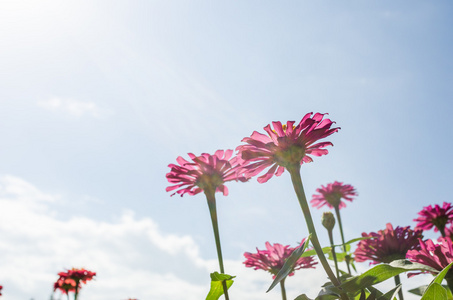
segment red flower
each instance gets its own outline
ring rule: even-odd
[[[316,113],[313,117],[311,113],[307,113],[296,127],[294,121],[288,121],[285,126],[278,122],[272,122],[273,130],[270,124],[263,128],[268,135],[262,134],[254,131],[250,138],[246,137],[241,141],[248,144],[236,147],[240,154],[238,154],[245,164],[243,168],[245,176],[250,177],[257,175],[267,168],[270,167],[266,174],[258,177],[258,182],[263,183],[269,180],[273,175],[280,176],[287,167],[311,162],[314,160],[308,155],[319,156],[325,155],[329,152],[324,148],[333,144],[329,142],[324,142],[316,143],[317,141],[326,137],[339,130],[339,128],[330,128],[333,123],[330,119],[323,119],[324,114]]]
[[[413,220],[418,222],[415,228],[425,230],[430,230],[434,225],[434,232],[440,231],[443,237],[445,233],[444,230],[445,226],[453,221],[453,208],[451,203],[444,202],[442,207],[436,204],[433,208],[431,205],[423,208],[423,210],[418,213],[421,216]]]
[[[453,261],[453,249],[452,240],[449,238],[439,238],[440,244],[434,244],[432,240],[429,239],[424,242],[419,238],[420,250],[411,250],[407,252],[406,258],[412,261],[420,263],[431,267],[439,271],[441,271]],[[453,275],[453,269],[450,269],[447,274],[446,278],[451,278]]]
[[[333,208],[337,207],[341,209],[341,208],[346,206],[345,202],[341,201],[342,199],[347,200],[353,202],[353,197],[358,195],[355,189],[352,185],[344,184],[341,182],[336,181],[328,184],[326,186],[322,186],[316,190],[320,194],[315,194],[310,202],[314,207],[320,208],[326,204],[329,208]]]
[[[82,286],[82,283],[86,283],[88,281],[92,280],[96,273],[89,271],[85,269],[79,269],[73,268],[65,272],[57,273],[60,277],[54,284],[54,291],[59,290],[64,294],[68,294],[69,292],[73,292],[78,293]]]
[[[286,260],[296,248],[292,248],[288,245],[286,246],[276,243],[272,245],[268,242],[266,242],[266,246],[267,250],[261,250],[257,249],[257,253],[248,253],[250,252],[243,253],[247,260],[243,263],[248,267],[254,268],[256,270],[261,269],[270,272],[273,276],[274,280],[280,270],[283,266]],[[302,257],[298,260],[289,276],[293,276],[295,271],[304,268],[313,268],[317,263],[311,255],[307,257]],[[304,239],[301,244],[306,240]]]
[[[373,261],[369,264],[388,263],[394,260],[400,259],[404,259],[409,250],[420,249],[419,239],[423,238],[422,230],[412,230],[408,227],[397,227],[394,229],[391,223],[387,223],[385,230],[381,230],[376,233],[372,232],[368,234],[362,232],[362,237],[375,237],[372,239],[361,240],[358,244],[357,248],[355,251],[355,260],[358,262],[369,260]]]
[[[75,280],[60,275],[60,277],[54,284],[54,291],[58,290],[64,294],[68,294],[70,292],[75,292],[76,290],[76,284]],[[79,282],[78,290],[80,290],[81,286],[81,285]]]
[[[224,196],[228,195],[228,190],[224,183],[228,181],[239,180],[243,182],[247,180],[246,178],[237,174],[238,166],[237,157],[232,158],[233,150],[217,150],[214,155],[204,153],[197,157],[191,153],[188,154],[193,163],[187,161],[181,157],[176,158],[179,165],[169,164],[171,171],[166,176],[168,181],[175,185],[167,187],[166,192],[178,189],[172,196],[177,193],[182,196],[186,193],[190,195],[195,195],[207,189],[211,189],[218,192],[223,192]]]
[[[3,286],[0,285],[0,297],[2,295],[1,290],[2,292]]]

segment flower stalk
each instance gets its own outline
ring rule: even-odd
[[[300,164],[294,164],[286,168],[290,174],[293,185],[306,221],[307,226],[310,234],[311,234],[311,241],[319,259],[326,273],[333,284],[338,287],[340,285],[340,281],[336,278],[326,259],[319,242],[309,208],[305,194],[300,173]],[[347,295],[342,293],[341,298],[344,299],[348,299]]]
[[[285,282],[285,278],[281,280],[280,283],[282,298],[282,300],[287,300],[286,293],[285,285],[284,284]]]
[[[343,250],[347,256],[347,247],[345,242],[344,233],[341,220],[339,206],[335,206],[335,210],[336,216],[338,220],[339,228],[342,241],[343,249]],[[347,266],[348,274],[352,275],[351,274],[350,265],[349,259],[345,259],[346,264]]]
[[[399,275],[397,275],[394,277],[395,283],[396,287],[397,286],[401,284],[401,283]],[[398,292],[399,300],[404,300],[403,295],[403,293],[402,289],[398,289],[400,290]]]
[[[220,239],[217,216],[216,207],[215,190],[210,188],[204,188],[204,192],[206,196],[212,223],[214,234],[216,246],[219,265],[220,273],[225,274],[222,255]],[[229,300],[228,289],[225,281],[222,281],[222,285],[224,290],[225,300]]]

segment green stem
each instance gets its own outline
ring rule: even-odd
[[[76,282],[75,290],[74,299],[75,300],[77,300],[78,296],[78,290],[79,284],[79,280],[74,281]]]
[[[336,275],[339,280],[340,280],[340,276],[339,272],[338,263],[335,250],[333,236],[331,228],[329,231],[328,229],[329,241],[330,239],[331,250],[334,261],[336,271]]]
[[[341,218],[340,215],[339,206],[336,206],[335,209],[336,216],[338,220],[339,227],[342,241],[343,247],[343,249],[345,253],[345,255],[347,255],[347,251],[345,242],[344,235]],[[346,257],[345,261],[347,266],[348,273],[351,275],[349,260]]]
[[[302,210],[305,218],[308,229],[311,234],[311,242],[324,269],[333,284],[338,287],[340,285],[340,281],[336,278],[326,259],[319,242],[311,215],[307,200],[305,194],[300,173],[300,165],[298,164],[286,168],[290,174],[292,182]],[[348,299],[347,295],[342,292],[341,297],[343,299]]]
[[[451,292],[452,291],[453,293],[453,276],[449,277],[446,276],[445,279],[447,282],[447,284]]]
[[[397,275],[394,277],[395,283],[395,284],[397,287],[400,283],[401,284],[400,278],[399,275]],[[404,300],[403,296],[403,292],[401,288],[398,292],[399,298],[399,300]]]
[[[205,189],[204,192],[206,196],[209,209],[213,228],[214,233],[217,252],[218,260],[219,261],[220,273],[225,274],[222,255],[220,240],[218,225],[216,207],[215,190]],[[222,281],[222,285],[224,290],[225,300],[229,300],[228,289],[225,281]]]
[[[438,228],[443,238],[447,237],[446,236],[445,231],[445,225],[443,226]]]
[[[285,281],[285,277],[284,279],[280,281],[281,290],[282,296],[282,300],[287,300],[285,287],[284,283]]]

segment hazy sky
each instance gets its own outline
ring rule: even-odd
[[[334,1],[0,1],[0,231],[0,280],[5,300],[49,299],[58,272],[70,267],[86,267],[99,275],[82,290],[80,300],[119,300],[135,297],[141,300],[203,300],[209,289],[209,273],[218,269],[213,235],[204,195],[170,197],[165,176],[176,157],[238,147],[242,138],[274,121],[300,120],[307,112],[326,112],[341,130],[327,139],[336,145],[328,149],[330,153],[301,168],[307,198],[320,186],[336,180],[355,185],[360,195],[342,211],[346,240],[358,237],[361,233],[384,229],[387,221],[396,226],[416,225],[413,220],[424,206],[452,200],[448,189],[453,179],[451,115],[453,90],[452,2]],[[220,229],[227,273],[238,276],[231,290],[231,298],[252,300],[279,299],[279,289],[265,294],[272,277],[263,271],[254,271],[243,267],[243,252],[264,248],[265,242],[295,245],[308,233],[287,172],[264,183],[229,183],[230,196],[217,195]],[[305,293],[314,298],[326,275],[319,269],[299,271],[287,281],[289,298]],[[322,210],[312,210],[322,244],[327,245],[327,236],[320,225]],[[431,276],[420,276],[410,285],[427,284]]]

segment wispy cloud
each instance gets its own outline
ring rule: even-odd
[[[204,299],[209,289],[209,273],[217,269],[217,260],[201,258],[198,246],[192,236],[181,236],[163,232],[151,218],[136,219],[133,212],[125,212],[116,222],[103,222],[83,217],[73,217],[68,220],[61,220],[51,206],[58,201],[63,201],[62,196],[46,194],[33,185],[19,178],[12,176],[2,176],[0,180],[0,233],[2,240],[0,247],[2,272],[0,274],[0,282],[4,287],[4,298],[9,300],[49,298],[53,283],[57,278],[57,272],[73,267],[82,267],[97,272],[97,278],[84,286],[81,292],[84,299],[110,300],[127,298],[168,300],[179,299],[195,300]],[[225,261],[227,273],[238,276],[230,292],[232,298],[254,300],[267,300],[279,298],[279,289],[264,293],[271,282],[271,275],[263,271],[257,271],[247,268],[242,264],[243,259],[240,254],[237,259]],[[318,293],[320,283],[325,281],[324,271],[319,267],[315,269],[303,270],[287,281],[287,292],[291,299],[303,292],[312,297]]]
[[[114,113],[108,109],[100,108],[96,103],[92,102],[81,101],[72,99],[54,97],[47,100],[37,102],[39,106],[46,109],[57,112],[69,114],[76,117],[89,116],[96,118],[103,118],[111,115]]]
[[[2,176],[0,181],[0,233],[2,240],[0,247],[2,271],[0,275],[0,283],[4,286],[5,298],[10,300],[48,297],[59,271],[73,267],[84,267],[98,273],[96,280],[86,285],[82,291],[84,299],[112,300],[129,298],[169,300],[178,299],[197,300],[205,297],[209,289],[209,273],[217,269],[217,261],[213,259],[205,259],[201,257],[198,246],[191,236],[182,236],[163,232],[151,218],[137,219],[131,211],[125,212],[116,222],[103,222],[83,217],[73,217],[68,220],[60,220],[51,205],[65,200],[60,196],[47,194],[23,179],[12,176]],[[265,288],[262,283],[269,283],[271,275],[246,269],[240,260],[226,260],[226,267],[233,274],[241,277],[241,283],[236,282],[232,294],[241,299],[259,300],[276,298],[274,294],[264,295]],[[29,205],[34,201],[36,205]]]

